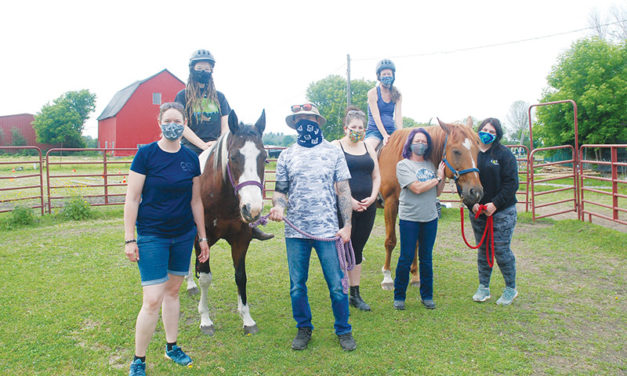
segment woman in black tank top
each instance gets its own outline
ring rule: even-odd
[[[376,214],[376,207],[374,203],[377,197],[380,185],[380,175],[376,155],[373,150],[368,148],[363,140],[365,134],[366,114],[357,107],[348,107],[344,123],[345,136],[341,139],[331,142],[341,148],[344,153],[351,176],[349,183],[352,196],[352,225],[351,240],[355,254],[355,268],[348,272],[350,291],[349,304],[361,310],[370,311],[370,306],[364,302],[360,295],[359,289],[361,269],[361,265],[363,258],[363,250],[373,227]],[[340,227],[344,225],[340,222]]]

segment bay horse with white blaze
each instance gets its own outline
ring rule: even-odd
[[[201,194],[204,208],[205,225],[209,246],[213,245],[220,239],[225,239],[231,247],[231,254],[235,271],[235,280],[238,290],[238,312],[243,321],[245,335],[258,332],[257,325],[250,315],[246,287],[247,280],[245,265],[246,254],[252,237],[252,230],[249,224],[259,219],[263,206],[263,179],[267,155],[262,142],[262,136],[266,123],[264,110],[254,126],[239,123],[235,112],[231,111],[228,118],[229,132],[221,136],[214,145],[199,156],[202,172],[200,179]],[[208,291],[212,278],[209,260],[204,263],[196,263],[196,272],[198,276],[201,295],[198,308],[201,318],[200,327],[203,333],[213,335],[214,325],[209,316],[208,299]],[[199,254],[199,247],[196,243],[196,253]]]
[[[433,164],[437,167],[443,159],[447,165],[445,172],[447,177],[455,180],[460,195],[464,203],[471,206],[478,202],[484,194],[480,181],[477,166],[479,138],[472,128],[472,119],[468,117],[466,125],[442,123],[438,118],[439,126],[430,126],[425,128],[432,140],[432,149],[431,156]],[[381,183],[380,192],[384,201],[384,208],[386,231],[385,247],[386,251],[385,263],[382,269],[384,277],[381,285],[384,290],[393,290],[394,284],[391,274],[390,266],[391,254],[397,242],[395,227],[401,189],[396,176],[396,165],[402,158],[402,149],[412,128],[405,128],[394,132],[389,139],[387,145],[382,148],[378,158],[381,174]],[[411,285],[417,286],[419,282],[416,253],[411,269]]]

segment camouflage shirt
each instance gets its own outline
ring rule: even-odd
[[[281,153],[278,159],[276,170],[276,180],[289,182],[287,216],[288,220],[301,230],[317,237],[333,238],[338,230],[338,222],[336,204],[337,198],[335,188],[335,182],[347,180],[351,177],[343,154],[340,149],[323,140],[319,145],[309,148],[295,144]],[[285,229],[285,238],[306,238],[286,224]]]

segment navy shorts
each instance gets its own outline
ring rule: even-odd
[[[187,275],[189,271],[190,259],[197,231],[195,225],[190,232],[177,237],[171,238],[165,238],[152,235],[142,235],[138,234],[137,243],[139,250],[139,256],[138,265],[140,273],[142,286],[146,286],[164,283],[169,279],[168,274],[183,276]]]

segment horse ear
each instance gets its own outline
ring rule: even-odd
[[[442,129],[446,134],[450,134],[450,128],[447,124],[443,122],[438,118],[437,119],[439,124]]]
[[[257,130],[259,133],[261,135],[265,129],[266,121],[265,113],[265,109],[263,109],[260,117],[254,125]]]
[[[234,110],[231,110],[228,117],[228,123],[229,129],[232,134],[236,134],[239,129],[238,120],[237,116]]]
[[[472,117],[470,116],[468,116],[466,120],[466,126],[471,129],[472,129],[474,124],[473,123]]]

